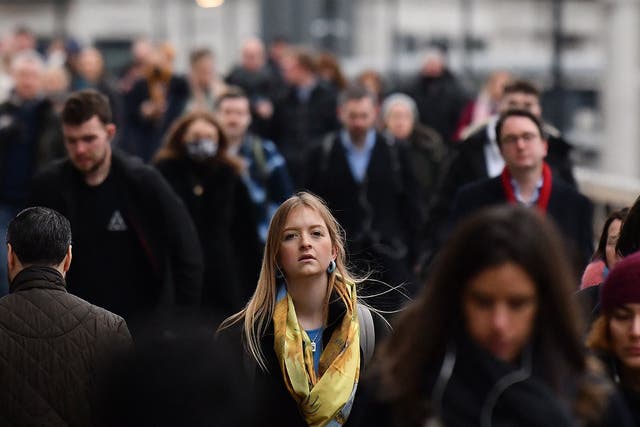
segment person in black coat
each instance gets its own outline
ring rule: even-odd
[[[447,144],[453,137],[457,127],[458,118],[463,110],[468,98],[457,77],[447,68],[445,55],[440,49],[431,49],[426,54],[420,72],[402,91],[411,96],[416,102],[419,114],[419,122],[434,129],[443,139]]]
[[[144,77],[136,81],[131,89],[127,94],[125,100],[125,116],[126,122],[125,133],[122,140],[122,146],[142,158],[145,162],[149,162],[161,144],[163,136],[171,125],[183,112],[190,95],[190,89],[186,79],[174,73],[172,66],[174,53],[171,47],[167,45],[162,45],[153,52],[144,71]]]
[[[226,155],[228,142],[221,128],[210,112],[196,111],[186,114],[174,123],[167,135],[163,146],[155,157],[155,165],[186,205],[196,226],[205,261],[203,296],[203,307],[225,317],[239,310],[254,290],[261,256],[261,245],[257,231],[257,220],[254,207],[244,183]]]
[[[517,203],[537,208],[548,214],[556,223],[565,237],[570,256],[577,274],[582,272],[593,252],[593,234],[592,229],[593,207],[591,202],[573,188],[554,176],[544,159],[547,153],[547,143],[543,136],[541,124],[533,114],[522,110],[511,110],[501,115],[496,126],[496,130],[501,152],[506,164],[501,175],[497,177],[472,183],[462,188],[455,197],[450,220],[454,223],[466,215],[484,206],[505,203]]]
[[[407,283],[408,293],[415,293],[418,285],[412,274],[417,257],[418,233],[421,223],[417,185],[409,159],[407,147],[400,144],[394,144],[383,135],[375,131],[376,109],[373,95],[360,86],[353,86],[343,93],[340,105],[340,116],[345,128],[325,139],[322,144],[309,152],[306,170],[307,176],[305,188],[325,199],[346,232],[348,249],[355,264],[362,274],[372,270],[380,273],[379,279],[393,286]],[[379,308],[395,310],[404,302],[401,298],[394,300],[392,294],[380,295]],[[373,294],[389,289],[379,289],[372,283],[370,289]]]
[[[157,171],[134,158],[112,149],[110,144],[117,129],[112,122],[108,98],[94,90],[84,90],[72,94],[65,103],[62,113],[63,128],[68,158],[55,163],[35,178],[29,204],[50,207],[69,217],[74,235],[74,265],[67,277],[69,290],[80,297],[127,318],[131,326],[135,326],[135,321],[147,316],[161,308],[176,306],[188,308],[198,306],[200,299],[203,267],[201,254],[194,225],[184,205]]]
[[[2,355],[0,359],[0,424],[4,426],[44,425],[49,426],[92,426],[99,418],[95,410],[97,385],[96,380],[109,365],[133,346],[125,319],[66,292],[65,276],[71,265],[72,257],[72,236],[70,222],[59,213],[47,208],[31,207],[20,212],[10,223],[7,235],[8,251],[8,268],[12,293],[0,299],[0,344]]]
[[[461,426],[632,426],[628,410],[595,359],[586,356],[582,342],[580,316],[570,297],[575,284],[555,226],[538,212],[518,206],[501,206],[486,209],[463,221],[440,254],[427,284],[419,297],[398,318],[390,339],[379,348],[369,383],[363,425],[412,426],[432,425]]]
[[[256,402],[255,414],[261,425],[288,426],[357,425],[362,413],[358,385],[375,348],[375,344],[386,332],[382,318],[359,302],[358,288],[362,281],[351,274],[347,268],[343,236],[339,225],[322,200],[310,193],[300,192],[288,199],[276,210],[270,225],[262,266],[255,293],[240,312],[223,321],[219,329],[219,339],[233,347],[245,362],[250,400]]]
[[[303,184],[302,179],[304,175],[305,159],[310,149],[320,144],[321,139],[328,133],[337,130],[340,125],[336,116],[337,100],[337,92],[325,81],[319,77],[316,61],[310,53],[303,50],[291,50],[285,54],[282,61],[283,75],[288,86],[282,95],[276,100],[273,121],[273,131],[272,138],[285,158],[295,184],[298,188]]]
[[[266,62],[265,49],[263,41],[255,36],[244,41],[241,51],[241,63],[234,67],[224,81],[229,85],[241,87],[249,98],[252,117],[251,132],[265,138],[271,138],[271,128],[274,111],[274,101],[278,96],[281,84],[279,77]]]
[[[424,235],[425,239],[437,247],[442,237],[440,233],[447,220],[455,194],[463,186],[472,182],[497,176],[503,171],[504,163],[496,137],[495,126],[498,119],[497,115],[490,118],[488,122],[470,130],[463,140],[452,146],[428,213],[429,223]],[[576,187],[572,161],[570,155],[572,147],[562,136],[559,131],[547,123],[543,123],[543,130],[546,137],[548,149],[545,160],[550,167],[554,176],[558,177],[571,186]],[[527,110],[541,120],[542,114],[539,91],[533,84],[523,80],[516,80],[505,86],[498,109],[501,114],[511,109]]]
[[[0,234],[4,236],[9,221],[24,207],[30,190],[31,181],[35,175],[43,170],[53,160],[64,157],[65,153],[60,123],[52,102],[43,96],[44,64],[39,54],[34,51],[23,51],[15,55],[11,64],[11,75],[15,84],[8,100],[0,104]],[[6,266],[0,262],[0,296],[8,294],[8,283],[6,279]],[[0,260],[6,259],[6,245],[0,245]]]

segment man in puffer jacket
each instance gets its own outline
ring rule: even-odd
[[[68,293],[65,287],[65,276],[71,264],[71,230],[69,221],[56,211],[38,206],[22,210],[9,224],[7,236],[10,294],[0,299],[0,426],[91,426],[95,420],[96,401],[94,395],[101,369],[106,367],[118,353],[127,351],[131,345],[131,337],[124,319]]]

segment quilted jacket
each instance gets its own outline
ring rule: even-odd
[[[66,292],[64,278],[56,269],[45,267],[28,267],[17,275],[11,284],[10,294],[0,299],[0,426],[92,426],[92,410],[96,404],[93,398],[98,371],[120,351],[125,351],[131,346],[131,338],[124,319]]]

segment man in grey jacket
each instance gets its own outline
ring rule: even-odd
[[[10,294],[0,299],[0,425],[91,426],[95,420],[95,399],[96,387],[101,369],[106,368],[120,352],[126,352],[131,346],[131,337],[124,319],[68,293],[65,287],[65,276],[70,267],[72,256],[70,223],[64,216],[49,208],[33,207],[21,211],[9,224],[7,235],[8,265]]]

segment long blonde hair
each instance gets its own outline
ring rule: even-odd
[[[359,284],[363,279],[356,278],[346,267],[346,254],[344,246],[344,231],[332,214],[323,200],[308,192],[298,192],[281,204],[274,214],[270,224],[260,273],[255,291],[245,307],[239,312],[229,317],[223,321],[218,329],[220,331],[233,325],[244,319],[243,340],[247,349],[264,371],[268,370],[260,344],[260,340],[272,320],[276,302],[277,284],[276,279],[277,259],[284,229],[289,213],[299,207],[307,207],[317,212],[322,218],[328,230],[329,236],[337,255],[335,260],[336,270],[330,274],[328,296],[336,284],[336,277],[340,276],[343,282],[350,281]]]

